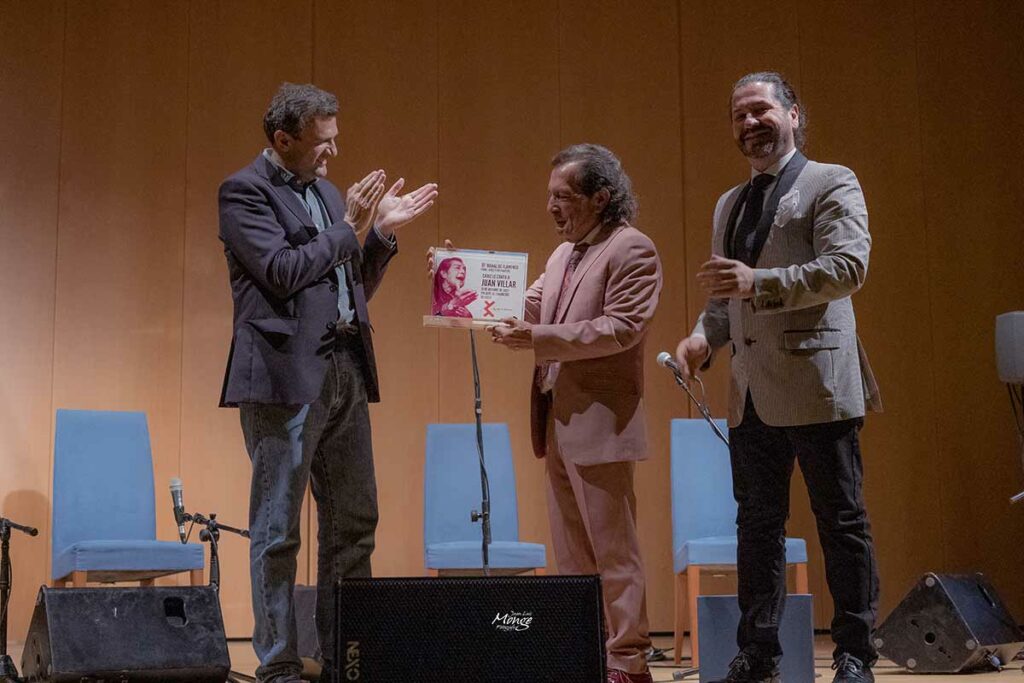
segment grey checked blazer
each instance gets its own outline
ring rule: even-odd
[[[783,169],[762,215],[763,229],[771,222],[755,263],[755,296],[750,299],[710,299],[692,332],[706,336],[713,351],[705,367],[713,361],[717,351],[730,343],[732,351],[729,424],[734,427],[742,421],[746,392],[750,392],[759,416],[769,426],[792,426],[828,422],[863,416],[867,410],[882,411],[878,388],[857,334],[851,295],[861,287],[866,277],[871,242],[866,206],[856,175],[845,167],[808,161],[798,152]],[[732,257],[731,241],[749,182],[728,191],[718,199],[714,214],[713,254]]]

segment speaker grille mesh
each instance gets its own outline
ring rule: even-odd
[[[566,577],[432,578],[348,580],[337,585],[338,633],[336,660],[341,680],[372,683],[477,681],[518,681],[572,683],[604,683],[604,634],[600,582],[597,576]]]

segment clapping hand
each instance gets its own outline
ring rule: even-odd
[[[380,200],[377,210],[376,228],[386,237],[390,237],[396,229],[410,222],[431,207],[438,195],[437,183],[428,183],[406,194],[399,196],[398,193],[404,185],[404,178],[399,178]]]
[[[351,225],[357,234],[361,234],[372,224],[375,213],[384,191],[384,185],[386,177],[383,170],[375,170],[349,188],[346,195],[346,212],[344,220]]]

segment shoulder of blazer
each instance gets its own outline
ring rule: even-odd
[[[855,172],[848,167],[839,164],[823,163],[812,160],[808,160],[806,165],[796,182],[798,183],[806,181],[819,181],[827,179],[836,179],[846,177],[851,177],[856,178]]]
[[[249,164],[228,176],[222,181],[221,186],[222,190],[227,187],[242,185],[259,186],[264,186],[269,187],[271,182],[267,174],[268,172],[267,165],[269,162],[261,154]]]
[[[607,239],[607,246],[610,247],[614,244],[617,250],[627,249],[631,247],[637,246],[650,251],[657,255],[657,250],[655,244],[651,238],[639,229],[631,225],[627,224],[611,234]]]

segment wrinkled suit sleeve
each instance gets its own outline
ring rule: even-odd
[[[239,178],[230,178],[221,185],[219,192],[220,236],[227,247],[259,285],[280,299],[287,299],[326,275],[337,262],[360,252],[360,245],[351,227],[345,222],[335,223],[304,244],[296,246],[290,243],[264,193],[255,184]]]
[[[398,252],[396,235],[394,241],[390,242],[380,236],[376,228],[371,228],[368,232],[363,247],[361,266],[362,278],[366,300],[369,301],[381,283],[389,262]]]
[[[591,320],[557,324],[538,324],[533,327],[533,342],[536,361],[571,361],[603,357],[618,353],[639,343],[657,308],[662,282],[661,265],[653,243],[640,233],[622,238],[625,244],[621,246],[616,245],[616,254],[609,263],[611,270],[607,281],[602,315]]]
[[[753,270],[755,294],[752,303],[758,314],[791,311],[822,304],[851,295],[861,287],[866,277],[871,241],[868,229],[868,217],[862,190],[853,171],[840,166],[830,168],[824,183],[824,189],[815,200],[812,240],[816,257],[809,262],[785,267]]]
[[[711,348],[711,353],[701,369],[709,367],[717,351],[729,342],[730,338],[729,305],[728,299],[716,299],[712,298],[707,300],[704,310],[699,315],[691,334],[705,336]],[[724,257],[723,244],[727,218],[724,214],[726,200],[731,193],[726,193],[719,198],[713,214],[713,223],[712,254]]]

